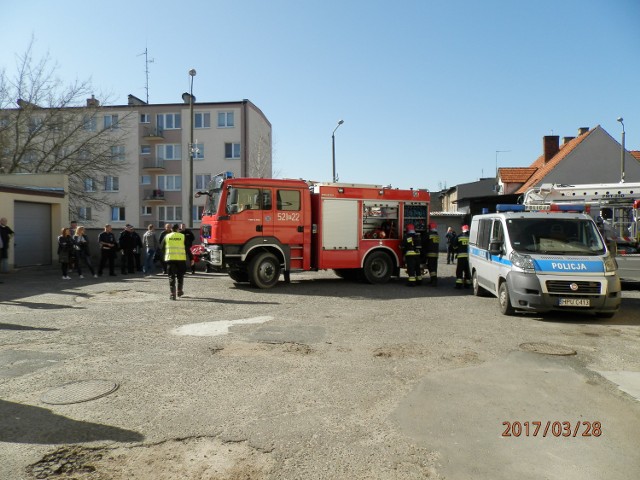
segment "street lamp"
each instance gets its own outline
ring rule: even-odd
[[[625,179],[625,133],[623,119],[624,118],[620,117],[616,120],[621,123],[622,127],[621,151],[621,183],[624,183]]]
[[[332,148],[333,170],[333,182],[336,183],[337,181],[336,173],[335,152],[335,133],[338,128],[344,123],[344,120],[339,120],[339,121],[332,134]]]
[[[193,91],[193,83],[196,72],[195,68],[188,71],[190,78],[190,92],[189,96],[190,108],[190,132],[189,155],[189,187],[188,192],[189,202],[189,210],[188,214],[190,219],[188,224],[192,229],[194,225],[193,204],[193,185],[194,181],[193,174],[193,163],[195,151],[194,140],[194,117],[193,106],[194,102]]]

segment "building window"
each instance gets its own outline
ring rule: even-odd
[[[199,129],[206,128],[210,128],[210,113],[206,113],[202,112],[203,113],[195,113],[194,116],[194,128]]]
[[[91,178],[87,178],[85,179],[84,180],[84,191],[87,192],[95,192],[96,190],[96,183],[95,179]]]
[[[83,120],[83,128],[85,131],[89,131],[94,132],[97,130],[97,120],[95,116],[85,116]]]
[[[144,155],[151,154],[151,146],[149,145],[141,145],[140,149],[140,153]]]
[[[125,146],[123,145],[117,145],[115,146],[111,146],[111,156],[113,161],[120,162],[124,162],[125,160]]]
[[[77,216],[79,220],[92,220],[91,209],[91,207],[79,207]]]
[[[193,215],[192,220],[195,221],[199,221],[201,220],[204,213],[204,206],[199,206],[195,205],[193,208]]]
[[[234,127],[234,112],[218,112],[218,128],[227,128]]]
[[[144,216],[148,216],[152,215],[152,207],[150,206],[142,206],[141,209],[141,215]]]
[[[104,118],[104,129],[117,129],[118,127],[118,115],[105,115]]]
[[[240,144],[238,143],[225,143],[225,159],[239,159],[240,157]]]
[[[209,174],[199,174],[195,176],[195,189],[198,190],[203,190],[207,189],[209,184],[211,180],[211,175]]]
[[[140,114],[140,123],[149,124],[150,122],[150,115],[148,114]]]
[[[163,160],[181,160],[181,144],[162,144],[157,146],[157,158]]]
[[[143,185],[150,185],[151,183],[151,176],[149,175],[142,175],[140,178],[140,184]]]
[[[171,223],[180,222],[182,219],[182,206],[159,206],[158,209],[159,223]]]
[[[157,125],[158,129],[162,130],[181,129],[181,115],[178,113],[172,113],[168,114],[157,114]]]
[[[196,160],[204,160],[204,144],[202,143],[194,143],[193,146],[193,159]]]
[[[29,120],[28,125],[28,129],[29,133],[33,134],[40,130],[43,124],[43,118],[39,117],[35,116],[37,117],[31,117]]]
[[[157,188],[163,191],[181,191],[181,175],[159,175],[157,178]]]
[[[104,179],[104,191],[109,192],[114,192],[119,191],[119,177],[115,176],[105,176]]]
[[[111,221],[125,221],[126,217],[125,216],[125,207],[111,207]]]

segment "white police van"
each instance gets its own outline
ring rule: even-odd
[[[488,292],[498,297],[501,313],[511,315],[517,310],[537,312],[562,311],[588,311],[602,317],[611,318],[617,311],[621,302],[621,284],[617,272],[617,266],[591,216],[576,211],[584,208],[570,205],[552,205],[550,210],[543,212],[525,211],[524,205],[497,205],[497,213],[477,215],[472,218],[469,242],[469,261],[474,294],[480,296]]]

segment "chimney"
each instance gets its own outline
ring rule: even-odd
[[[578,136],[580,136],[589,132],[589,127],[580,127],[578,130]]]
[[[98,101],[92,93],[92,95],[90,99],[87,99],[87,107],[98,107],[100,104],[99,99]]]
[[[543,149],[544,163],[546,163],[554,157],[558,153],[559,149],[559,136],[551,135],[553,136],[543,136]]]
[[[572,136],[566,136],[564,137],[563,138],[563,145],[565,145],[574,139],[576,138]]]

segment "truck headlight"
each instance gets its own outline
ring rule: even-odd
[[[604,258],[604,262],[605,272],[614,272],[616,271],[618,267],[617,263],[615,259],[612,255],[608,255]]]
[[[521,269],[526,273],[535,273],[532,257],[530,255],[526,255],[520,254],[514,251],[510,254],[510,260],[514,266]]]
[[[222,250],[220,246],[218,245],[212,245],[214,246],[209,246],[208,249],[210,253],[210,260],[213,265],[217,266],[221,266],[222,264]]]

